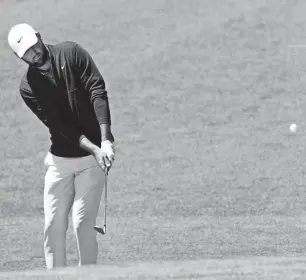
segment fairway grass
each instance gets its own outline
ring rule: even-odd
[[[11,1],[0,1],[1,77],[0,106],[0,271],[15,277],[17,271],[28,274],[30,280],[41,272],[25,272],[43,268],[43,181],[45,169],[43,161],[50,144],[47,130],[23,103],[18,92],[18,85],[26,67],[9,50],[6,41],[8,28],[19,22],[28,22],[40,31],[45,42],[51,44],[66,40],[78,42],[91,53],[106,82],[112,114],[112,128],[116,141],[116,161],[109,175],[108,230],[106,236],[99,236],[99,253],[98,262],[101,266],[79,270],[75,268],[67,269],[68,274],[77,273],[98,278],[108,273],[126,279],[128,273],[140,271],[149,279],[158,279],[185,278],[231,279],[231,273],[245,273],[239,279],[290,279],[296,275],[302,275],[305,260],[296,257],[306,255],[306,190],[305,186],[306,84],[305,68],[298,64],[289,44],[306,44],[305,1],[283,0],[131,0],[103,1],[89,0]],[[70,223],[67,234],[67,261],[69,266],[77,265],[76,244]],[[288,131],[291,123],[298,123],[298,131],[295,135]],[[97,224],[103,224],[103,212],[99,213]],[[306,61],[306,55],[300,54],[300,62]],[[145,279],[135,274],[132,279]]]
[[[37,270],[18,273],[0,273],[0,279],[6,280],[49,279],[55,280],[66,279],[73,280],[100,279],[117,280],[121,279],[140,280],[147,280],[151,279],[160,280],[176,279],[185,280],[201,279],[220,280],[230,279],[253,280],[280,280],[305,279],[306,273],[306,257],[301,258],[283,258],[285,257],[273,258],[256,257],[244,259],[240,258],[233,259],[215,260],[179,261],[176,262],[172,261],[160,262],[122,263],[117,265],[107,266],[91,266],[79,268],[60,268],[50,271]]]

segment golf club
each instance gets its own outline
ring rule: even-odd
[[[99,226],[97,226],[97,225],[93,227],[97,232],[103,235],[107,234],[106,233],[106,220],[107,204],[107,187],[108,175],[108,171],[106,171],[105,174],[104,192],[104,224],[103,228]]]

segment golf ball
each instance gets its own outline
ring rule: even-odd
[[[297,130],[297,125],[295,124],[291,124],[290,127],[290,131],[292,132],[296,132]]]

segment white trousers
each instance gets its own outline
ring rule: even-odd
[[[77,243],[79,265],[97,264],[98,245],[96,238],[97,232],[92,228],[96,224],[96,220],[104,184],[105,176],[103,171],[98,165],[93,156],[89,156],[78,158],[66,158],[58,157],[48,153],[45,159],[45,164],[48,168],[45,176],[44,195],[44,213],[45,217],[44,236],[44,250],[47,269],[62,266],[66,266],[66,232],[68,228],[68,221],[69,213],[72,207],[72,221]]]

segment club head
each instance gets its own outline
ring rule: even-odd
[[[92,227],[99,233],[103,235],[107,234],[106,233],[106,229],[105,225],[104,228],[96,226]]]

